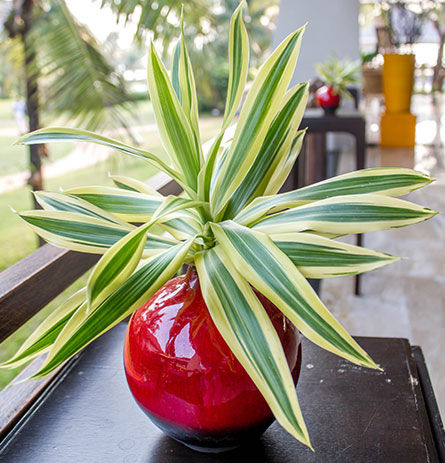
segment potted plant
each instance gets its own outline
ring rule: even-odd
[[[334,53],[331,58],[322,63],[316,65],[318,76],[324,85],[317,90],[315,96],[316,103],[324,110],[326,114],[334,115],[340,103],[342,98],[348,98],[352,96],[346,87],[358,83],[358,75],[361,67],[359,61],[339,60]]]
[[[175,48],[170,75],[151,45],[148,60],[148,85],[161,137],[171,162],[167,163],[156,155],[104,136],[78,129],[48,128],[25,135],[19,142],[27,144],[56,141],[85,141],[103,144],[151,163],[174,178],[184,189],[184,195],[164,197],[143,183],[123,176],[112,176],[117,188],[96,186],[73,188],[63,192],[37,192],[36,197],[43,209],[19,214],[46,241],[64,248],[103,255],[89,276],[88,284],[51,313],[3,367],[14,367],[48,351],[43,367],[31,378],[45,377],[82,348],[131,314],[124,349],[125,370],[130,388],[140,407],[169,435],[196,449],[215,452],[239,445],[246,438],[264,431],[275,417],[284,428],[304,444],[311,445],[295,391],[302,357],[297,330],[321,347],[363,367],[379,368],[324,306],[305,278],[326,278],[372,270],[397,260],[393,256],[335,241],[334,237],[414,224],[434,216],[435,212],[394,197],[431,183],[429,176],[409,169],[369,169],[343,175],[298,190],[277,194],[300,151],[305,131],[299,128],[307,98],[308,84],[300,84],[288,90],[305,28],[288,35],[260,68],[236,122],[232,121],[241,99],[248,72],[248,39],[242,16],[242,3],[232,16],[229,41],[229,78],[227,102],[220,132],[209,144],[201,146],[194,78],[183,35]],[[186,275],[174,277],[184,263],[189,266]],[[165,234],[155,234],[155,224],[165,230]]]

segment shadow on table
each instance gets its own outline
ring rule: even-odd
[[[238,449],[224,453],[216,454],[207,454],[194,451],[166,436],[162,436],[146,456],[144,463],[184,463],[188,462],[199,463],[244,463],[248,461],[266,461],[266,447],[263,438],[250,441]]]

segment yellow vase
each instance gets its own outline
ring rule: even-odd
[[[385,101],[386,113],[409,113],[410,108],[414,77],[415,56],[411,54],[384,54],[383,77],[383,89]]]

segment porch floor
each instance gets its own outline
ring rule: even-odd
[[[326,305],[339,319],[350,332],[357,336],[383,336],[408,338],[410,343],[422,346],[442,416],[445,411],[445,360],[444,356],[445,346],[445,215],[439,215],[431,220],[412,227],[369,233],[364,236],[364,245],[370,248],[407,258],[391,265],[362,276],[362,296],[353,296],[354,277],[347,277],[325,280],[322,286],[322,298]],[[415,149],[408,149],[371,147],[367,151],[367,167],[411,167],[428,173],[438,180],[424,189],[411,193],[407,199],[440,212],[445,212],[445,98],[439,98],[436,105],[432,104],[431,96],[414,96],[412,112],[418,116]],[[346,152],[340,157],[338,174],[353,170],[354,154]],[[366,109],[369,119],[368,133],[377,140],[378,134],[369,129],[376,128],[377,110],[371,111],[369,101]]]

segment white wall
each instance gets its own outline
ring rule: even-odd
[[[286,36],[307,22],[309,23],[304,36],[300,56],[294,76],[293,84],[313,79],[317,75],[313,64],[326,60],[334,50],[339,58],[357,59],[360,55],[359,48],[359,28],[358,19],[360,4],[359,0],[281,0],[279,17],[274,37],[274,47],[278,45]]]

